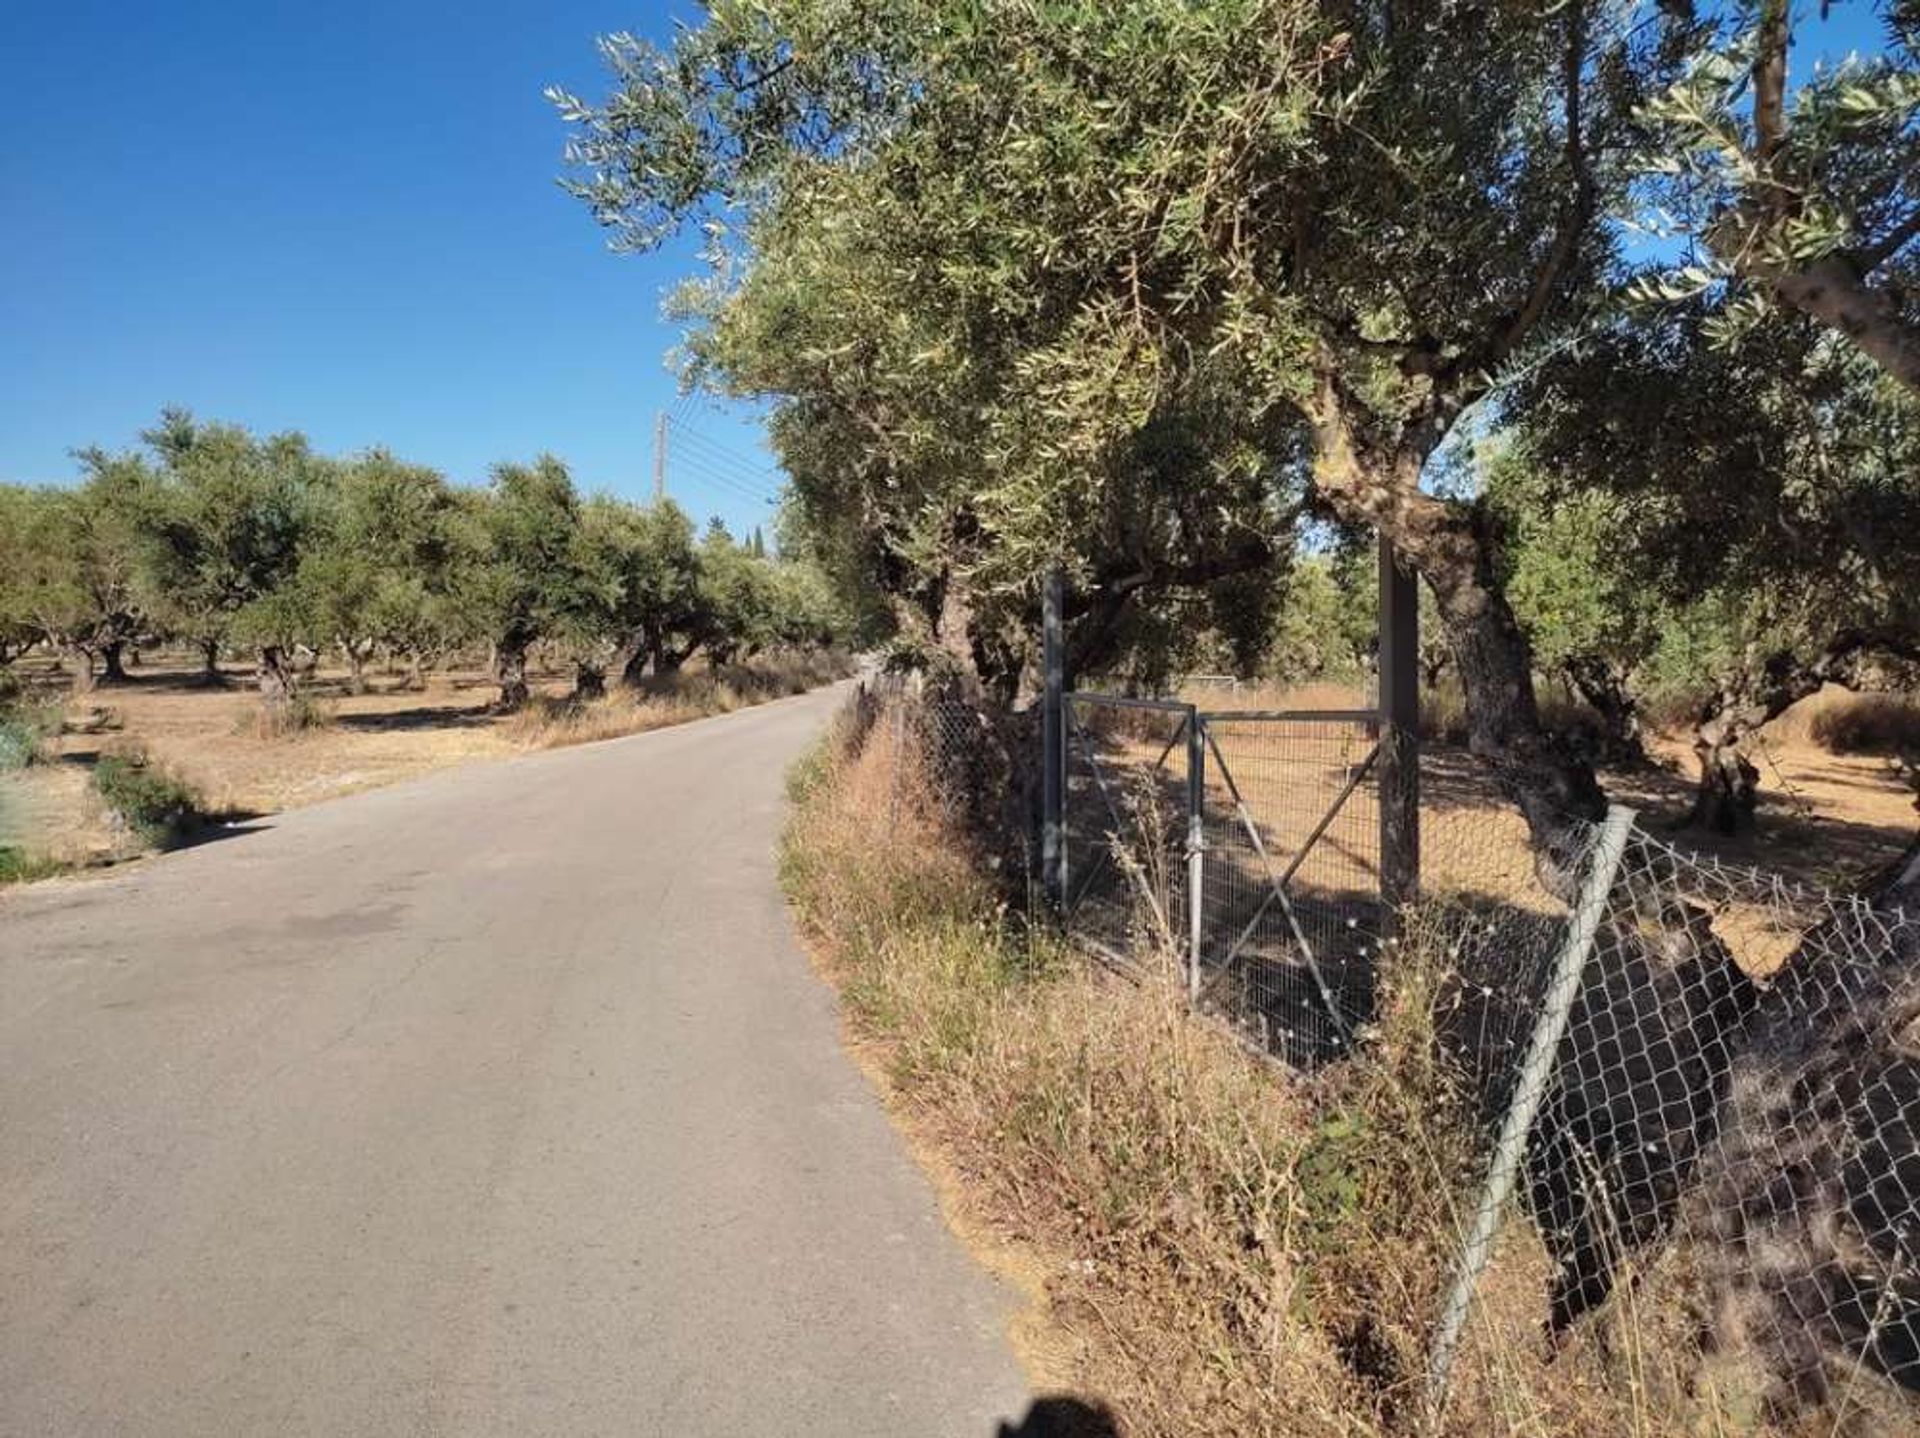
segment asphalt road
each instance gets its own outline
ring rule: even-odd
[[[1012,1299],[962,1252],[868,1087],[840,1049],[831,999],[797,947],[775,883],[783,772],[837,701],[829,691],[645,736],[458,771],[288,814],[112,878],[39,887],[0,898],[0,1433],[19,1434],[959,1435],[988,1438],[1028,1395],[1003,1334]]]

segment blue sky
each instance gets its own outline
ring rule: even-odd
[[[14,0],[0,37],[0,259],[0,478],[32,482],[72,479],[74,446],[127,446],[167,403],[264,431],[299,428],[329,453],[382,445],[464,482],[482,481],[489,463],[551,450],[570,462],[581,485],[640,496],[651,487],[654,415],[677,401],[665,358],[677,335],[658,315],[665,288],[695,267],[690,245],[651,257],[613,257],[584,209],[555,186],[565,130],[540,93],[551,82],[597,97],[606,89],[592,40],[619,28],[661,36],[682,7],[589,0],[548,3],[179,3],[159,6]],[[701,401],[682,414],[689,438],[670,447],[669,489],[699,518],[718,513],[739,533],[764,520],[777,477],[750,413]]]
[[[777,477],[750,413],[710,402],[678,403],[664,360],[677,335],[658,315],[664,290],[696,266],[688,243],[651,257],[613,257],[586,212],[555,186],[565,130],[540,94],[552,82],[592,97],[606,92],[593,37],[622,28],[663,38],[690,7],[620,0],[294,5],[183,0],[166,6],[12,0],[0,43],[0,230],[0,480],[55,481],[73,478],[72,447],[127,445],[169,403],[266,431],[299,428],[330,453],[383,445],[467,483],[483,480],[489,463],[551,450],[569,461],[583,486],[639,496],[651,485],[654,415],[673,406],[688,432],[671,446],[669,489],[700,518],[719,513],[740,534],[764,518]],[[1804,15],[1797,74],[1815,57],[1876,44],[1871,8],[1855,2]]]

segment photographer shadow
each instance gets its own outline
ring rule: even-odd
[[[1112,1413],[1103,1405],[1071,1397],[1057,1395],[1035,1399],[1018,1427],[1003,1422],[998,1429],[998,1438],[1120,1438],[1120,1430]]]

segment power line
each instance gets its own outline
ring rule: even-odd
[[[671,458],[669,470],[723,486],[757,501],[776,503],[781,484],[773,475],[744,473],[734,466],[715,462],[703,455],[688,452],[685,448],[677,448]]]
[[[696,446],[711,452],[717,457],[746,468],[769,468],[764,459],[751,456],[722,442],[715,440],[681,421],[675,421],[670,418],[671,427],[682,437]]]
[[[709,485],[721,487],[740,497],[771,505],[776,502],[776,497],[752,482],[683,453],[674,457],[671,464],[677,471]]]

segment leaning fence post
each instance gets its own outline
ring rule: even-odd
[[[1499,1220],[1513,1189],[1526,1144],[1550,1080],[1550,1072],[1567,1025],[1581,975],[1593,945],[1635,817],[1632,809],[1614,804],[1608,810],[1594,850],[1592,863],[1571,915],[1565,941],[1558,952],[1517,1083],[1494,1148],[1486,1181],[1433,1340],[1428,1375],[1428,1408],[1436,1413],[1444,1401],[1457,1347],[1479,1278],[1488,1260]]]
[[[1187,955],[1189,1002],[1197,1004],[1200,998],[1203,960],[1202,941],[1204,891],[1204,784],[1206,737],[1203,718],[1195,706],[1188,710],[1187,823],[1188,915]]]
[[[1063,908],[1065,900],[1064,866],[1065,725],[1064,708],[1065,667],[1063,622],[1064,584],[1060,569],[1049,570],[1043,584],[1042,826],[1041,855],[1043,890],[1049,909],[1058,915]]]

